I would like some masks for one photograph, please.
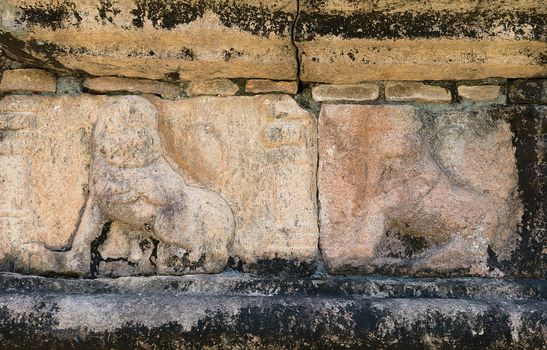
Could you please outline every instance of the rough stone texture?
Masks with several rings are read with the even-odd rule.
[[[7,70],[2,73],[2,78],[0,84],[0,91],[8,92],[12,91],[31,92],[49,92],[56,93],[56,86],[57,82],[55,77],[49,72],[39,69],[16,69],[14,70]]]
[[[544,281],[505,282],[488,280],[397,280],[382,278],[359,279],[344,278],[284,280],[276,279],[254,279],[237,275],[225,276],[204,276],[129,278],[114,280],[59,280],[11,275],[0,275],[0,347],[8,349],[141,349],[333,349],[346,348],[369,349],[422,349],[541,349],[545,343],[547,318]]]
[[[81,98],[11,95],[4,97],[0,102],[0,205],[0,261],[13,256],[24,258],[21,250],[25,250],[32,242],[41,242],[53,249],[62,249],[70,246],[70,237],[79,225],[80,213],[84,209],[89,190],[88,170],[91,162],[89,149],[91,140],[91,130],[96,117],[97,106],[104,100],[100,97],[89,97]]]
[[[110,1],[99,0],[61,1],[6,0],[0,4],[0,43],[9,55],[36,65],[62,70],[81,70],[94,75],[118,75],[156,79],[188,80],[233,77],[288,79],[296,79],[295,50],[291,41],[291,30],[298,4],[292,0],[265,1],[261,0],[208,1],[198,0],[144,0]]]
[[[545,16],[547,12],[544,2],[539,0],[519,1],[497,1],[480,2],[469,0],[453,2],[445,1],[410,2],[403,0],[363,1],[343,0],[334,1],[316,0],[301,0],[295,33],[301,59],[301,79],[305,81],[343,83],[350,83],[368,80],[454,80],[477,79],[492,77],[507,77],[520,78],[545,76],[547,72],[545,64]]]
[[[276,92],[285,93],[293,95],[298,92],[298,83],[295,81],[275,81],[260,79],[252,79],[247,81],[245,87],[245,91],[249,93],[265,93]]]
[[[238,85],[228,79],[211,79],[213,80],[191,81],[185,90],[186,94],[191,97],[196,96],[203,95],[226,96],[231,96],[236,94],[239,90]]]
[[[406,102],[410,101],[421,102],[451,102],[451,94],[449,90],[438,86],[427,85],[421,82],[387,82],[385,85],[385,97],[387,101],[395,101]]]
[[[340,100],[353,101],[369,101],[376,100],[379,96],[379,88],[377,84],[365,83],[363,84],[341,84],[337,85],[323,84],[312,88],[312,98],[317,101],[336,101]]]
[[[318,235],[315,195],[316,138],[314,117],[286,95],[223,98],[209,97],[170,101],[150,97],[152,101],[139,96],[92,96],[83,94],[76,97],[7,96],[1,101],[0,176],[3,195],[0,204],[1,224],[0,267],[27,272],[109,276],[150,273],[152,264],[156,273],[169,274],[216,272],[223,270],[230,254],[233,267],[281,272],[287,269],[293,272],[308,273],[314,269]],[[126,241],[117,239],[120,230],[126,233]]]
[[[500,95],[501,87],[497,85],[486,85],[476,86],[460,85],[457,89],[459,97],[464,101],[478,102],[485,101],[493,101],[497,100]]]
[[[469,112],[456,110],[430,113],[408,106],[323,105],[320,118],[320,143],[319,198],[321,205],[321,247],[328,270],[335,272],[360,272],[389,271],[395,273],[497,275],[502,273],[497,266],[488,265],[492,255],[503,261],[510,259],[516,247],[518,237],[517,228],[523,214],[520,200],[516,198],[518,181],[515,155],[509,123],[499,119],[498,111],[479,109]]]
[[[243,262],[243,270],[285,272],[313,272],[318,237],[315,178],[317,157],[315,117],[299,107],[289,96],[276,94],[251,97],[227,97],[223,98],[203,97],[162,103],[159,107],[163,117],[160,127],[169,147],[168,151],[180,168],[187,169],[190,182],[202,184],[220,193],[229,203],[236,218],[236,232],[232,251],[235,268]]]
[[[529,105],[516,108],[503,109],[505,117],[511,124],[512,129],[516,137],[513,141],[515,145],[519,179],[519,187],[524,206],[524,212],[519,232],[520,236],[518,249],[509,261],[500,261],[502,267],[521,277],[547,279],[547,263],[545,245],[547,238],[547,164],[545,160],[547,140],[547,107]]]
[[[103,93],[110,92],[128,92],[150,94],[154,94],[169,99],[176,99],[180,94],[179,88],[176,85],[164,82],[142,79],[115,77],[98,77],[96,78],[89,78],[85,79],[83,86],[89,90],[95,92]]]
[[[547,104],[547,79],[527,80],[522,79],[518,79],[510,82],[508,92],[510,101],[514,103],[543,104]]]
[[[98,252],[102,260],[99,264],[97,273],[99,276],[116,277],[136,275],[151,275],[156,273],[155,262],[152,257],[155,244],[153,240],[142,230],[136,230],[132,227],[115,221],[111,226],[106,239],[98,248]]]

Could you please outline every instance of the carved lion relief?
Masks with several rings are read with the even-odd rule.
[[[83,275],[93,272],[93,244],[98,245],[97,239],[102,235],[107,235],[113,223],[124,226],[126,230],[139,232],[157,244],[155,261],[157,273],[211,273],[223,271],[229,256],[228,250],[234,235],[235,226],[233,214],[228,204],[217,192],[188,185],[183,178],[182,171],[165,155],[158,127],[157,109],[145,98],[136,96],[125,96],[108,100],[100,111],[92,134],[90,174],[88,199],[77,229],[73,235],[70,246],[66,251],[54,251],[38,243],[24,245],[29,259],[22,264],[36,272],[54,272]]]

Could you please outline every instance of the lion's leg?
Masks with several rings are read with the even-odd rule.
[[[89,274],[91,261],[91,244],[98,236],[107,220],[91,194],[87,203],[78,228],[75,234],[70,251],[60,253],[62,257],[60,269],[62,273],[84,275]]]

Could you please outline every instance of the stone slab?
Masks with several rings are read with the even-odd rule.
[[[236,94],[239,90],[238,85],[228,79],[212,79],[210,80],[194,81],[190,81],[185,91],[187,95],[191,97],[203,95],[224,96],[231,96]]]
[[[485,101],[493,101],[497,100],[500,95],[501,90],[501,86],[497,85],[483,85],[479,86],[465,85],[460,85],[457,89],[459,97],[464,101],[478,102]]]
[[[54,75],[44,70],[38,69],[15,69],[13,70],[6,70],[2,72],[2,78],[0,84],[0,91],[5,92],[46,92],[55,93],[57,81]]]
[[[421,82],[387,82],[385,85],[385,95],[386,101],[411,102],[440,103],[451,102],[452,98],[451,93],[448,89],[438,86],[428,85]]]
[[[547,72],[544,56],[547,46],[544,32],[546,9],[543,1],[498,1],[480,2],[469,0],[453,2],[433,1],[418,3],[401,0],[365,1],[342,0],[338,1],[304,0],[300,2],[300,11],[295,30],[296,45],[300,48],[301,80],[310,82],[355,83],[367,80],[461,80],[494,77],[520,78],[545,76]]]
[[[376,100],[379,96],[379,88],[378,84],[368,83],[362,84],[340,84],[336,85],[330,84],[323,84],[312,87],[312,98],[317,101],[369,101]]]
[[[77,96],[6,96],[0,102],[0,188],[3,195],[0,200],[0,268],[35,273],[50,273],[92,276],[119,276],[135,274],[178,274],[222,271],[228,262],[235,268],[276,273],[311,273],[315,267],[318,233],[315,198],[316,140],[315,118],[287,95],[264,95],[253,97],[203,97],[170,101],[151,96],[96,96],[84,94]]]
[[[275,81],[263,79],[252,79],[247,81],[245,87],[245,91],[249,93],[270,93],[274,92],[283,93],[294,95],[298,92],[298,83],[295,81]]]
[[[278,279],[251,279],[240,276],[199,276],[156,278],[126,278],[114,280],[70,280],[0,275],[0,285],[4,286],[0,293],[0,347],[9,348],[42,349],[104,348],[219,349],[287,349],[304,348],[309,349],[342,348],[377,349],[389,344],[394,349],[449,347],[464,348],[526,349],[543,347],[545,339],[545,324],[547,320],[544,281],[527,281],[526,285],[540,291],[540,296],[532,297],[519,293],[519,283],[487,280],[435,280],[422,282],[418,280],[347,279],[302,279],[298,281]],[[466,295],[465,290],[470,287],[490,286],[497,283],[500,287],[486,298]],[[437,289],[446,291],[447,296],[435,295]],[[434,293],[421,295],[420,291],[428,290]]]
[[[520,242],[526,239],[531,246],[537,240],[541,241],[543,224],[540,218],[536,226],[527,224],[526,213],[529,206],[543,208],[542,201],[533,205],[534,198],[541,194],[528,176],[516,171],[527,157],[524,153],[535,154],[541,149],[535,144],[527,145],[526,150],[513,147],[514,138],[532,140],[537,123],[546,116],[543,109],[487,108],[466,111],[446,109],[425,109],[408,106],[323,105],[320,117],[319,150],[319,190],[322,255],[330,272],[349,273],[363,273],[444,274],[499,275],[515,273],[512,267],[524,255],[539,248],[522,247]],[[524,130],[514,124],[529,118],[530,129]],[[540,256],[528,256],[525,260],[532,264]],[[527,215],[531,218],[542,217],[537,210]],[[532,227],[523,233],[519,227]]]
[[[0,43],[8,55],[32,64],[64,71],[69,70],[84,71],[95,76],[116,75],[153,79],[194,80],[217,78],[249,78],[296,79],[296,69],[295,50],[291,42],[291,30],[297,8],[296,2],[291,0],[268,1],[258,0],[236,0],[228,3],[222,0],[206,1],[198,0],[182,1],[159,0],[151,1],[133,0],[116,2],[99,0],[67,1],[62,2],[25,0],[5,0],[0,6]]]
[[[88,78],[84,80],[83,85],[84,87],[93,92],[105,93],[112,92],[129,92],[147,94],[154,94],[169,99],[176,99],[180,94],[180,90],[176,85],[165,82],[151,80],[119,77],[97,77],[95,78]]]

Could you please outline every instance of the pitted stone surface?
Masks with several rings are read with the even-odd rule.
[[[0,43],[9,55],[30,63],[60,70],[81,70],[93,75],[117,75],[155,79],[186,80],[220,78],[252,78],[295,79],[297,75],[295,53],[291,40],[291,30],[298,4],[292,0],[265,1],[261,0],[210,1],[196,0],[142,0],[110,1],[98,0],[62,1],[6,0],[0,4]]]
[[[440,274],[448,272],[481,275],[490,273],[487,261],[491,250],[501,259],[509,259],[518,239],[516,232],[522,216],[522,209],[517,194],[517,168],[509,124],[490,115],[488,110],[439,112],[428,115],[411,106],[381,106],[323,105],[320,118],[320,149],[319,190],[321,230],[321,247],[328,269],[333,272],[372,272],[378,269],[400,272]]]

